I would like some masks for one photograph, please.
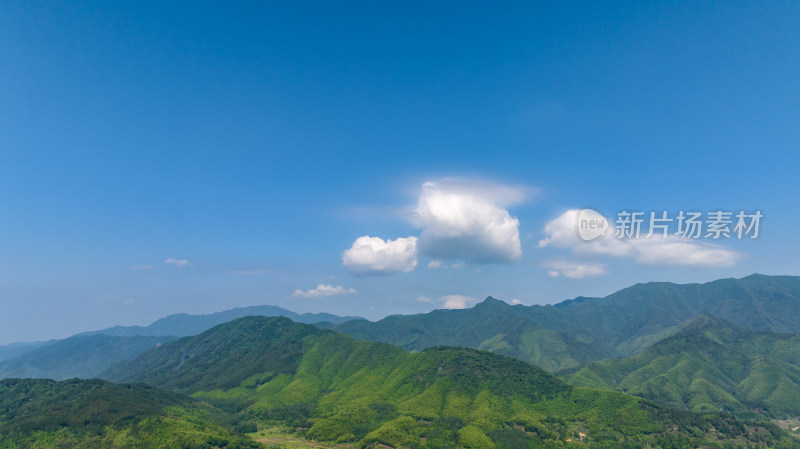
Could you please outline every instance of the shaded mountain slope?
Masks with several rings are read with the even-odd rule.
[[[724,409],[737,412],[762,411],[775,416],[800,415],[800,335],[759,332],[738,327],[726,321],[708,316],[690,320],[674,335],[661,341],[630,358],[606,360],[592,363],[564,377],[570,384],[598,388],[612,388],[635,394],[664,404],[686,407],[696,411]]]

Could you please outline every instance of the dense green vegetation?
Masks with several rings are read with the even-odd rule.
[[[191,395],[237,415],[251,429],[284,425],[296,435],[366,447],[381,443],[395,448],[640,447],[698,447],[701,443],[709,447],[792,447],[791,442],[776,426],[743,422],[721,412],[700,415],[691,412],[668,409],[624,393],[570,387],[545,371],[512,358],[465,348],[437,347],[413,354],[389,345],[355,340],[349,337],[280,318],[249,317],[226,323],[197,336],[169,343],[113,368],[107,375],[119,381],[141,381]]]
[[[603,298],[578,298],[552,306],[512,306],[491,297],[471,309],[451,311],[439,310],[424,314],[388,317],[377,322],[358,320],[327,327],[357,338],[394,344],[408,350],[419,350],[438,345],[454,345],[485,349],[524,360],[553,372],[576,367],[584,363],[612,357],[625,357],[635,354],[654,343],[675,333],[683,322],[707,314],[717,316],[749,329],[779,332],[800,332],[800,277],[752,275],[741,279],[725,279],[703,284],[682,285],[665,282],[638,284]]]
[[[228,417],[220,411],[194,400],[144,385],[120,385],[98,380],[70,380],[58,382],[47,380],[19,379],[0,380],[0,448],[111,448],[165,448],[174,449],[223,447],[232,448],[256,448],[257,444],[232,430]]]
[[[122,337],[100,335],[76,336],[42,346],[0,363],[0,378],[47,378],[59,380],[77,377],[82,378],[93,378],[117,361],[130,360],[142,353],[162,343],[172,341],[176,337],[150,337],[146,336]]]
[[[612,356],[616,353],[598,339],[584,332],[569,334],[560,330],[537,325],[528,316],[529,308],[522,306],[512,306],[490,297],[469,310],[437,310],[424,314],[401,316],[391,316],[377,322],[359,320],[347,322],[338,326],[329,326],[333,330],[350,335],[356,338],[392,344],[408,350],[422,350],[430,347],[445,345],[477,348],[521,359],[552,372],[578,366],[588,362]]]
[[[664,404],[687,407],[696,411],[716,410],[723,409],[741,414],[759,412],[774,416],[800,415],[800,335],[758,332],[737,327],[723,320],[707,316],[689,321],[678,333],[656,344],[633,357],[595,362],[565,376],[569,384],[599,388],[614,388],[641,396]]]

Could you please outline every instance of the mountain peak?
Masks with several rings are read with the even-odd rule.
[[[503,307],[509,307],[509,304],[503,301],[497,299],[491,296],[487,296],[483,301],[477,304],[472,308],[477,309],[484,309],[491,308],[495,309]]]

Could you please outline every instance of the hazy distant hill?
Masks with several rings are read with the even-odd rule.
[[[577,298],[552,306],[512,306],[490,297],[471,309],[451,311],[439,310],[424,314],[388,317],[375,323],[364,320],[348,322],[328,328],[360,338],[394,344],[411,351],[443,344],[482,348],[519,358],[554,372],[609,357],[633,355],[652,344],[675,333],[683,322],[707,314],[720,317],[745,328],[778,332],[800,332],[800,277],[752,275],[741,279],[725,279],[703,284],[646,283],[634,285],[603,298]]]
[[[24,353],[43,346],[54,343],[57,340],[50,340],[48,341],[26,342],[13,343],[6,345],[0,345],[0,362],[16,357]]]
[[[121,360],[128,360],[150,348],[157,342],[169,341],[177,337],[198,334],[212,327],[234,319],[246,316],[284,316],[298,322],[307,323],[324,323],[328,325],[350,321],[364,320],[358,317],[341,316],[325,313],[310,313],[298,314],[276,306],[264,305],[229,310],[205,315],[175,314],[160,319],[147,326],[115,326],[107,329],[81,333],[66,339],[27,343],[15,343],[0,347],[0,378],[11,377],[28,377],[62,379],[73,377],[93,377],[112,363]],[[135,337],[139,336],[168,337],[151,339],[114,339],[74,340],[78,337],[98,336]],[[55,345],[51,350],[46,348]]]
[[[264,305],[240,308],[236,308],[216,313],[201,315],[192,315],[183,313],[171,315],[160,319],[147,326],[117,326],[97,331],[87,332],[80,335],[100,334],[122,336],[147,335],[162,335],[183,336],[196,335],[217,325],[239,318],[247,316],[283,316],[297,322],[310,324],[322,322],[337,324],[353,320],[360,320],[364,318],[348,316],[344,317],[326,313],[307,313],[299,314],[273,305]]]
[[[390,345],[362,341],[278,317],[247,317],[217,326],[197,336],[183,338],[144,353],[132,361],[119,363],[105,374],[114,380],[144,382],[207,400],[227,410],[235,410],[256,422],[282,423],[299,435],[326,441],[354,442],[356,447],[408,447],[431,448],[454,447],[491,448],[563,447],[568,440],[582,440],[580,447],[697,447],[717,440],[745,444],[761,441],[772,445],[784,434],[774,426],[746,424],[721,414],[699,415],[665,408],[622,393],[570,387],[548,373],[516,359],[465,348],[438,347],[412,354]]]
[[[690,321],[676,334],[657,343],[632,358],[606,360],[592,363],[565,377],[570,384],[598,388],[613,388],[639,395],[664,404],[687,407],[697,411],[723,409],[736,412],[762,410],[771,414],[800,416],[800,335],[759,332],[736,327],[721,319],[705,316]]]
[[[0,363],[0,378],[46,378],[58,380],[76,377],[85,378],[95,377],[115,362],[132,359],[140,354],[161,344],[174,340],[177,337],[161,336],[145,336],[123,337],[97,334],[72,337],[33,349],[18,356]]]

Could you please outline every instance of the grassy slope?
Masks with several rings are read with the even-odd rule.
[[[0,448],[125,448],[205,448],[226,446],[231,449],[257,446],[249,440],[230,431],[221,412],[197,401],[145,385],[119,385],[97,380],[72,380],[57,382],[49,380],[19,379],[0,380]]]
[[[583,434],[591,447],[623,447],[621,440],[637,445],[647,441],[657,447],[727,438],[740,443],[754,440],[742,423],[720,414],[704,416],[665,409],[629,395],[570,387],[546,372],[521,361],[471,349],[438,347],[414,354],[386,344],[365,342],[280,318],[248,317],[219,326],[201,335],[169,343],[107,373],[114,379],[142,381],[192,394],[264,426],[286,425],[303,435],[325,441],[354,442],[358,447],[379,443],[397,447],[554,447]],[[770,427],[754,434],[766,441],[777,442],[778,428]]]
[[[706,316],[692,320],[675,335],[660,342],[631,358],[606,360],[592,363],[565,377],[570,384],[598,388],[614,388],[648,398],[658,402],[675,406],[684,406],[696,411],[725,409],[740,412],[757,409],[776,415],[800,415],[800,335],[759,332],[738,328],[725,321]]]

